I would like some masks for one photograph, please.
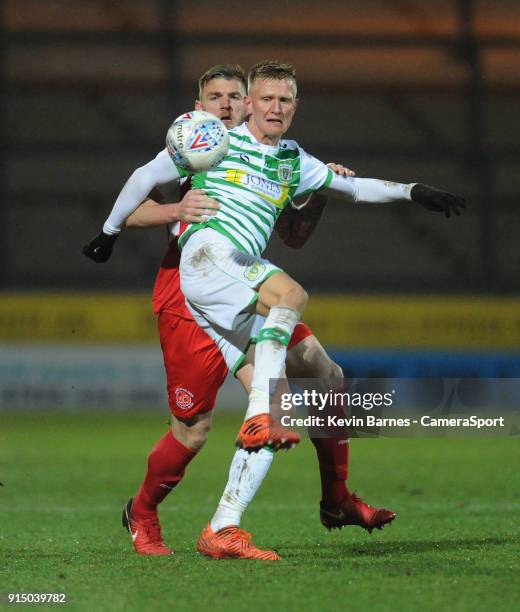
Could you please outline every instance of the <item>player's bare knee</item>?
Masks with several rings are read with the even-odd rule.
[[[188,447],[194,450],[200,450],[205,443],[208,437],[211,426],[211,421],[203,420],[196,423],[186,429],[186,439]]]
[[[301,313],[307,306],[309,300],[309,296],[307,292],[302,288],[304,287],[299,286],[300,303],[300,307],[299,309]]]
[[[211,411],[194,417],[188,420],[182,420],[174,417],[172,421],[172,430],[174,435],[180,443],[194,451],[200,450],[206,441],[212,424]]]
[[[192,449],[197,451],[201,449],[207,440],[209,432],[209,428],[206,430],[199,430],[193,431],[188,434],[186,442],[188,447]]]
[[[327,387],[331,390],[339,391],[343,389],[344,381],[344,376],[342,368],[336,363],[332,361],[330,361],[326,378]]]
[[[308,300],[308,295],[304,288],[297,283],[292,283],[289,288],[285,291],[280,300],[280,305],[292,308],[301,313],[306,307]]]

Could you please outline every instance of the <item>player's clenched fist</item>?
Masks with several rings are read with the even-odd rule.
[[[97,263],[105,263],[111,256],[114,244],[119,234],[108,235],[101,231],[96,237],[91,240],[88,244],[84,246],[82,250],[83,254]]]
[[[205,194],[204,190],[198,189],[194,189],[187,192],[179,204],[179,220],[186,223],[196,223],[208,220],[209,217],[215,214],[220,207],[218,202]]]

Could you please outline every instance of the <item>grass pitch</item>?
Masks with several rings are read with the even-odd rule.
[[[0,503],[2,520],[0,534],[0,592],[62,592],[67,594],[69,610],[247,610],[431,610],[513,610],[519,602],[520,484],[520,446],[518,438],[496,439],[352,440],[350,485],[371,503],[388,506],[399,513],[393,525],[369,535],[356,526],[329,533],[318,523],[319,481],[314,449],[307,439],[290,453],[278,453],[265,483],[244,517],[243,527],[253,532],[257,545],[277,548],[284,560],[276,564],[253,561],[215,561],[198,556],[193,545],[214,510],[224,486],[238,424],[237,417],[218,413],[208,444],[190,466],[185,479],[160,508],[165,541],[177,550],[173,558],[144,558],[134,555],[130,539],[119,523],[123,504],[138,489],[148,451],[166,429],[166,415],[0,415]]]

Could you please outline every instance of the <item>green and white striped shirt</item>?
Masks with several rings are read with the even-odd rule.
[[[258,256],[264,251],[277,219],[283,209],[294,197],[320,190],[328,186],[333,178],[333,172],[322,162],[307,153],[293,140],[281,140],[277,146],[270,146],[257,142],[245,123],[229,131],[230,139],[229,152],[219,166],[207,172],[193,175],[191,187],[205,190],[207,195],[217,200],[222,207],[206,222],[188,225],[179,240],[181,248],[190,234],[203,227],[210,227],[225,235],[241,250]]]

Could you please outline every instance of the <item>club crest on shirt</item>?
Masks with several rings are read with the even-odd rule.
[[[292,179],[293,173],[293,166],[289,163],[285,162],[281,162],[278,166],[277,174],[280,181],[285,184],[290,184]]]
[[[175,390],[175,400],[178,407],[183,410],[187,410],[191,408],[194,404],[193,399],[193,394],[189,391],[178,386]]]
[[[246,269],[244,273],[245,278],[250,281],[254,281],[258,279],[264,272],[266,268],[265,264],[259,263],[258,262],[253,264]]]

